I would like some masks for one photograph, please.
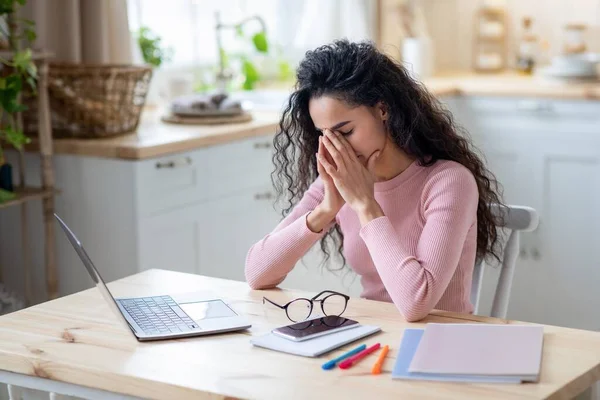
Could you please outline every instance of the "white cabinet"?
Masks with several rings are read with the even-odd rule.
[[[521,250],[514,279],[508,318],[586,329],[600,330],[600,293],[597,286],[600,281],[600,210],[597,206],[600,202],[600,102],[586,101],[556,101],[532,99],[472,97],[455,99],[450,104],[457,120],[464,125],[473,137],[475,143],[482,151],[489,167],[504,187],[506,203],[532,206],[540,213],[540,224],[537,231],[521,235]]]
[[[270,182],[272,147],[272,136],[265,136],[201,149],[191,152],[147,160],[137,164],[137,186],[139,209],[139,269],[160,268],[244,281],[244,268],[245,256],[250,246],[275,227],[280,217],[272,206],[275,197]]]
[[[200,235],[207,217],[204,204],[195,206],[180,208],[169,212],[140,219],[139,224],[139,261],[138,271],[156,268],[191,273],[199,273]]]
[[[273,229],[277,224],[280,218],[278,214],[272,207],[274,196],[272,191],[268,185],[254,189],[250,189],[229,197],[205,203],[205,218],[200,229],[198,246],[200,250],[199,257],[199,273],[203,275],[241,281],[245,281],[244,268],[246,255],[250,247]]]
[[[600,293],[597,286],[600,281],[600,253],[598,244],[600,239],[600,137],[592,141],[575,140],[565,146],[564,140],[551,139],[541,144],[540,149],[531,160],[535,178],[531,191],[534,195],[532,204],[540,213],[540,228],[527,238],[530,249],[528,257],[533,259],[529,280],[536,282],[532,304],[536,307],[531,319],[544,323],[585,329],[600,330],[600,316],[597,311],[600,307]],[[533,293],[531,285],[523,290]]]

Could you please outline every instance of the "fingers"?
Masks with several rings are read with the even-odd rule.
[[[318,165],[320,164],[321,168],[325,170],[326,174],[332,177],[337,175],[337,170],[334,165],[329,162],[322,154],[317,154],[317,157]]]
[[[338,139],[341,144],[345,147],[348,154],[349,155],[353,158],[357,158],[355,154],[354,150],[346,138],[342,135],[337,132],[334,132],[335,137]]]
[[[318,153],[316,154],[317,162],[317,170],[320,176],[324,179],[329,179],[331,178],[322,165],[319,159],[319,156],[324,154],[325,152],[324,145],[323,147],[322,141],[320,136],[319,138]]]
[[[326,130],[325,133],[326,137],[336,148],[341,154],[345,161],[357,161],[358,159],[352,147],[348,141],[341,135],[337,132],[329,131],[331,130]]]
[[[329,134],[327,130],[324,137],[323,135],[322,140],[325,147],[338,168],[345,168],[346,161],[349,161],[346,152],[345,148],[339,141],[337,146],[333,143],[330,132]]]

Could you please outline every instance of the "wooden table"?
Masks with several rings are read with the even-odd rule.
[[[422,326],[427,322],[473,322],[511,324],[517,322],[436,311],[419,324],[406,323],[392,304],[352,298],[345,315],[362,323],[380,325],[383,332],[360,341],[368,344],[378,342],[391,346],[382,375],[374,376],[369,373],[376,354],[348,370],[323,371],[320,366],[326,360],[358,345],[353,343],[315,360],[253,347],[249,342],[251,336],[264,334],[274,327],[288,323],[281,310],[261,304],[266,291],[251,291],[245,283],[159,270],[150,270],[109,284],[115,296],[141,296],[209,289],[218,293],[238,312],[248,317],[253,325],[250,331],[179,340],[139,343],[118,322],[95,288],[1,317],[0,318],[0,381],[89,398],[115,398],[114,394],[155,399],[241,398],[282,399],[347,398],[503,398],[571,398],[586,389],[600,378],[600,333],[546,326],[541,378],[538,384],[466,384],[391,380],[390,376],[404,328]],[[270,298],[283,302],[303,293],[276,289],[267,292]]]

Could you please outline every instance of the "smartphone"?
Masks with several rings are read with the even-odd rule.
[[[310,320],[304,321],[290,325],[277,328],[272,331],[272,333],[281,337],[298,342],[307,340],[332,333],[354,328],[359,326],[358,322],[347,318],[336,316],[326,316]]]

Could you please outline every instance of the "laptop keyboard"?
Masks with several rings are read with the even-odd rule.
[[[133,319],[143,330],[145,334],[152,335],[176,333],[188,332],[199,327],[177,304],[170,296],[156,296],[154,297],[149,297],[119,300],[121,304]]]

